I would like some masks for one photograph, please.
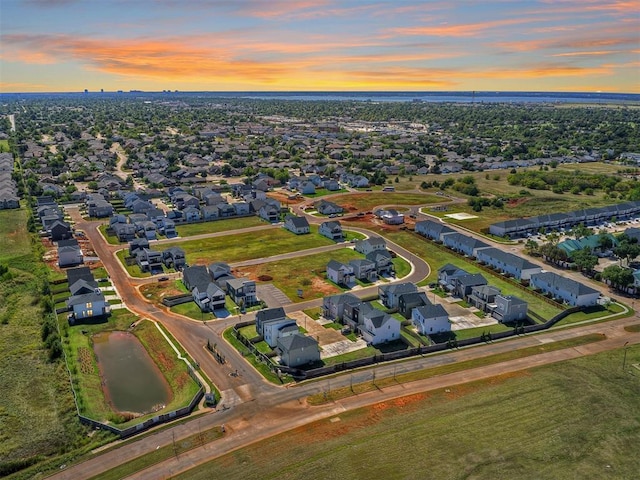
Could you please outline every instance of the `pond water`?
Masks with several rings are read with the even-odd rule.
[[[94,347],[106,396],[115,409],[120,412],[146,413],[160,409],[170,401],[171,391],[164,377],[139,341],[132,333],[117,331],[98,334],[93,336]]]

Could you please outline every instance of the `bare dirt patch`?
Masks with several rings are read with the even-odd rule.
[[[512,208],[518,207],[520,205],[524,204],[530,200],[529,198],[525,197],[521,197],[519,198],[515,198],[509,199],[507,203],[506,204],[507,207]]]

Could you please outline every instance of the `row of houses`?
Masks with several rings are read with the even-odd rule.
[[[393,256],[390,251],[386,249],[386,243],[384,239],[380,237],[372,237],[368,239],[357,241],[354,249],[365,256],[365,258],[352,260],[347,263],[340,262],[336,260],[330,260],[326,267],[326,275],[329,280],[339,285],[349,288],[355,285],[356,279],[367,282],[375,282],[379,277],[387,275],[392,275],[395,270],[393,263]]]
[[[99,287],[91,271],[88,267],[79,267],[75,268],[71,268],[66,271],[70,295],[66,302],[69,312],[68,320],[70,324],[74,324],[79,321],[106,316],[110,313],[110,306]]]
[[[135,258],[136,263],[142,272],[147,272],[154,274],[163,272],[163,266],[167,268],[172,268],[177,271],[183,270],[186,266],[186,255],[183,249],[176,247],[170,247],[162,251],[152,250],[149,245],[149,241],[145,238],[131,240],[129,243],[129,256]]]
[[[341,187],[339,182],[335,179],[329,178],[329,177],[313,174],[309,176],[295,176],[289,179],[287,186],[289,190],[298,192],[303,195],[311,195],[315,194],[317,188],[323,188],[329,191],[338,191]]]
[[[18,191],[15,181],[13,179],[12,175],[14,168],[14,162],[13,155],[10,153],[4,152],[0,154],[0,210],[7,209],[15,209],[20,207]]]
[[[502,221],[489,225],[489,232],[493,235],[503,237],[516,238],[536,234],[542,229],[549,231],[572,227],[582,224],[586,226],[592,226],[616,220],[625,220],[640,215],[640,201],[631,201],[602,207],[596,207],[578,210],[565,213],[554,213],[531,217]]]
[[[184,268],[182,272],[182,279],[185,286],[191,293],[194,301],[203,312],[211,312],[225,308],[225,295],[228,295],[235,304],[242,308],[253,306],[258,303],[256,285],[255,281],[244,278],[237,278],[232,275],[230,266],[223,262],[214,262],[208,266],[196,265]]]
[[[529,285],[540,291],[572,306],[578,306],[587,307],[596,305],[599,297],[598,291],[577,281],[551,273],[543,271],[542,267],[518,256],[490,246],[486,243],[472,237],[459,233],[447,226],[437,222],[429,220],[416,223],[415,231],[421,235],[441,243],[455,251],[473,258],[479,262]],[[468,293],[459,291],[455,293],[464,299]],[[563,278],[559,281],[554,277]]]

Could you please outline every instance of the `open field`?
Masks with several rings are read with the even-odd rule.
[[[256,216],[249,217],[245,217],[228,219],[206,222],[179,225],[175,228],[179,236],[184,237],[209,233],[214,233],[262,225],[268,225],[265,221]]]
[[[640,467],[637,445],[640,441],[640,386],[637,375],[623,375],[620,370],[621,351],[613,351],[601,354],[432,392],[410,396],[343,413],[254,444],[197,467],[176,477],[182,480],[196,480],[214,478],[243,479],[273,478],[294,479],[430,478],[447,479],[473,478],[480,479],[515,478],[521,479],[594,478],[635,479]],[[636,346],[628,350],[628,362],[640,363],[640,348]]]
[[[13,210],[0,210],[0,263],[6,262],[25,255],[30,255],[31,249],[30,237],[26,228],[27,214],[26,210],[21,208]]]
[[[218,237],[163,244],[163,249],[175,246],[182,248],[186,253],[187,262],[191,265],[198,264],[208,264],[214,261],[223,261],[229,263],[281,254],[311,248],[330,245],[336,243],[317,233],[317,226],[311,226],[311,233],[304,235],[296,235],[283,228]]]
[[[419,193],[377,192],[359,193],[333,197],[331,201],[345,208],[345,213],[357,211],[369,211],[378,206],[409,205],[431,204],[440,203],[447,200],[441,197],[429,194]]]

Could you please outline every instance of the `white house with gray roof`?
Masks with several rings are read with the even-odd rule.
[[[596,305],[600,294],[598,291],[579,282],[556,274],[552,272],[543,272],[532,275],[530,279],[530,286],[544,292],[573,306],[580,306],[587,307]]]

